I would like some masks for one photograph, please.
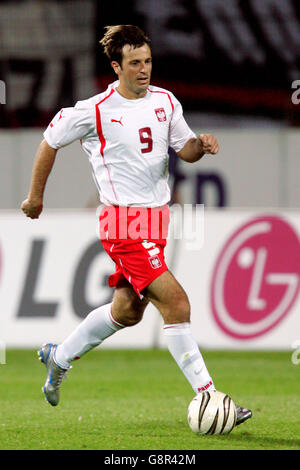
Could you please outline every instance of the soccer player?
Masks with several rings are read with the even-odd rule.
[[[79,139],[90,161],[94,178],[103,208],[100,215],[100,238],[105,249],[115,263],[116,270],[109,278],[109,285],[115,288],[112,303],[101,306],[90,313],[60,345],[44,344],[38,354],[48,370],[43,390],[47,400],[53,406],[58,405],[61,380],[70,368],[70,363],[101,343],[107,338],[121,329],[135,325],[142,319],[147,303],[152,302],[162,315],[168,349],[187,379],[196,394],[208,390],[215,390],[214,383],[208,371],[190,328],[190,303],[185,291],[168,269],[164,257],[168,223],[170,192],[168,185],[168,146],[172,147],[181,159],[190,163],[198,161],[206,154],[217,154],[219,147],[216,138],[209,134],[195,135],[185,121],[181,105],[171,92],[150,84],[152,65],[150,40],[139,27],[131,25],[107,26],[105,35],[100,42],[118,79],[107,87],[106,91],[86,100],[77,102],[74,107],[64,108],[58,112],[44,133],[44,137],[38,149],[34,164],[29,194],[21,207],[27,216],[34,219],[39,217],[43,207],[43,199],[46,182],[53,166],[57,150]],[[252,416],[251,410],[237,406],[237,425]],[[138,236],[130,236],[129,230],[138,214],[143,216]]]

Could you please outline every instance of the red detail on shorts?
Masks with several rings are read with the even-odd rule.
[[[50,125],[51,129],[53,127],[53,123],[51,121]]]
[[[198,387],[197,390],[200,392],[205,391],[212,385],[212,381],[209,382],[209,383],[202,387]]]
[[[107,171],[109,180],[116,200],[118,200],[113,183],[111,179],[109,168],[107,166],[105,162],[104,153],[104,149],[106,145],[106,140],[103,134],[102,126],[101,122],[100,105],[102,103],[107,99],[113,94],[115,90],[113,88],[110,93],[103,99],[98,103],[95,105],[96,115],[96,122],[97,132],[99,137],[100,143],[100,153],[102,157],[103,161],[103,163]]]
[[[172,109],[173,112],[174,110],[174,105],[171,98],[170,94],[164,91],[152,90],[149,88],[148,87],[148,91],[152,93],[159,93],[166,94],[168,96]]]
[[[157,245],[160,249],[159,258],[161,265],[158,269],[153,269],[150,264],[148,254],[140,242],[129,244],[123,240],[118,243],[116,248],[112,254],[109,249],[112,242],[106,240],[102,240],[103,247],[115,263],[115,272],[109,276],[108,283],[109,287],[114,287],[118,284],[120,280],[125,279],[130,283],[139,297],[142,298],[140,292],[159,276],[168,269],[164,259],[164,245]]]

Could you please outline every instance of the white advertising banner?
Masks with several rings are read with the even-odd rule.
[[[234,129],[202,128],[196,127],[197,119],[193,118],[195,124],[192,128],[196,134],[205,132],[215,134],[221,147],[217,156],[207,155],[198,162],[190,164],[179,159],[176,154],[170,159],[171,181],[175,181],[176,186],[175,200],[181,203],[205,204],[206,207],[257,208],[262,211],[264,207],[300,208],[300,187],[298,179],[300,168],[300,129]],[[48,181],[45,195],[47,207],[53,209],[61,209],[68,208],[77,209],[95,207],[99,204],[98,192],[93,180],[90,164],[78,141],[61,149],[57,156],[54,169]],[[33,162],[44,129],[36,129],[16,131],[5,131],[0,129],[0,209],[18,209],[22,200],[26,198],[30,182]]]
[[[300,213],[293,211],[280,212],[273,210],[264,211],[202,210],[193,211],[189,205],[173,207],[172,211],[170,235],[166,252],[167,264],[188,294],[191,305],[192,330],[201,348],[210,349],[290,349],[300,338],[300,243]],[[0,340],[7,347],[36,347],[45,342],[61,342],[91,310],[102,304],[110,302],[113,292],[107,285],[107,277],[114,269],[114,265],[97,239],[97,226],[95,212],[57,212],[45,211],[39,220],[33,221],[16,212],[2,211],[0,217]],[[131,348],[166,347],[162,329],[162,320],[154,307],[148,305],[143,319],[138,325],[122,330],[103,343],[102,347],[122,347]]]

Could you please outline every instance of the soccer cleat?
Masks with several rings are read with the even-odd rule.
[[[69,369],[64,369],[57,365],[54,360],[54,355],[57,345],[51,344],[44,344],[38,352],[39,359],[46,367],[47,371],[47,375],[45,383],[42,389],[45,395],[47,401],[53,406],[58,405],[59,401],[59,391],[61,383],[66,374]]]
[[[242,423],[248,419],[252,417],[252,411],[246,408],[241,407],[236,405],[237,418],[236,419],[236,425],[238,425]]]

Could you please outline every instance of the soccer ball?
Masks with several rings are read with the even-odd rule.
[[[231,432],[236,423],[236,406],[231,398],[222,392],[218,391],[206,391],[195,396],[189,405],[187,415],[189,425],[193,432],[200,434],[227,434]]]

